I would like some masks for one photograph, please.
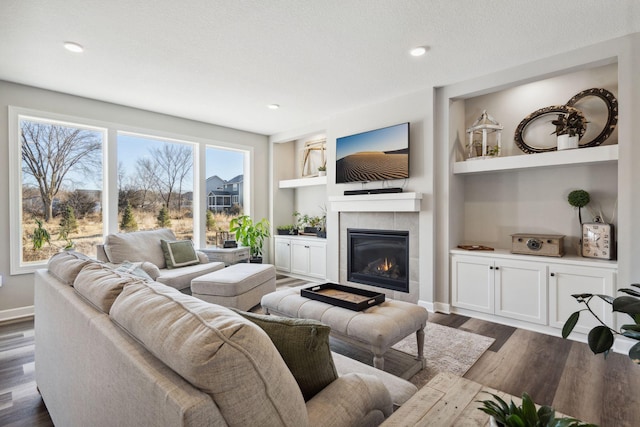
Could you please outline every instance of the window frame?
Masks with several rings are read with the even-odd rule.
[[[201,242],[206,242],[206,209],[207,203],[206,184],[206,148],[210,147],[240,151],[244,153],[244,181],[250,183],[254,162],[254,147],[246,145],[199,137],[87,118],[79,116],[62,114],[10,105],[8,109],[9,173],[9,198],[17,202],[9,205],[10,241],[10,275],[28,274],[46,266],[48,261],[22,263],[22,164],[20,130],[20,120],[25,118],[37,121],[47,121],[104,132],[102,152],[103,164],[102,175],[102,194],[103,236],[118,232],[117,138],[120,133],[136,135],[165,141],[192,144],[194,148],[193,177],[193,203],[194,245],[199,248]],[[251,212],[251,185],[243,186],[245,203],[244,209],[249,216]]]

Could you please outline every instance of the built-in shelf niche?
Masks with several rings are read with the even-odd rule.
[[[580,233],[576,210],[569,205],[566,199],[568,193],[575,189],[585,189],[591,193],[594,211],[602,210],[608,220],[613,218],[618,195],[618,166],[619,151],[617,129],[601,146],[532,154],[524,154],[513,142],[514,130],[526,116],[541,108],[553,105],[563,105],[574,95],[589,88],[602,87],[618,96],[618,63],[614,60],[608,59],[568,70],[544,74],[539,81],[514,82],[508,83],[494,81],[495,92],[478,86],[483,79],[464,85],[468,92],[461,91],[450,97],[449,112],[449,130],[454,155],[451,164],[452,181],[450,210],[452,247],[461,244],[479,244],[506,249],[510,248],[510,235],[522,232],[565,235],[565,247],[569,254],[575,254]],[[501,157],[466,161],[466,129],[485,109],[504,126],[502,138],[503,151]],[[582,208],[583,219],[591,220],[591,211]],[[601,128],[599,123],[592,123],[597,133]],[[600,120],[602,113],[597,111],[594,121]],[[585,110],[588,121],[590,113]]]

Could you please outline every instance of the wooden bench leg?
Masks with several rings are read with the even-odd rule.
[[[423,360],[424,356],[423,355],[423,350],[425,337],[424,328],[422,328],[416,331],[416,337],[418,352],[418,358],[419,360]]]

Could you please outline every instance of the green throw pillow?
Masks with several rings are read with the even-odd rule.
[[[264,330],[271,339],[286,364],[296,380],[306,401],[310,399],[336,379],[338,375],[333,361],[329,345],[329,339],[330,327],[318,321],[307,319],[297,319],[249,313],[233,309],[238,313]]]
[[[193,246],[193,243],[189,240],[170,241],[161,239],[161,245],[164,255],[168,270],[169,269],[181,267],[197,264],[200,262]]]

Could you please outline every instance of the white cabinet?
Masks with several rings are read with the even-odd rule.
[[[542,324],[547,324],[547,296],[546,265],[538,263],[517,260],[495,259],[485,257],[454,255],[452,259],[452,306]]]
[[[494,274],[493,267],[494,261],[486,258],[466,256],[452,256],[452,306],[492,314],[494,313]]]
[[[581,267],[562,265],[550,266],[549,281],[549,302],[550,316],[549,323],[551,327],[562,328],[565,322],[572,313],[585,308],[584,304],[580,304],[570,295],[583,293],[602,294],[615,296],[615,281],[616,275],[615,270],[602,268]],[[612,313],[611,306],[596,296],[590,303],[590,308],[606,323],[612,326]],[[574,329],[575,332],[588,333],[591,328],[600,324],[591,315],[585,312],[581,315],[578,323]]]
[[[277,269],[282,272],[290,273],[294,275],[323,280],[326,280],[326,240],[319,238],[300,236],[275,236],[275,264]]]
[[[547,324],[547,266],[542,263],[501,259],[495,261],[495,314],[507,317],[540,324]]]
[[[275,266],[277,270],[284,272],[290,272],[291,263],[291,259],[290,250],[291,243],[289,239],[275,238]]]
[[[453,250],[451,258],[452,277],[451,284],[453,307],[560,329],[572,313],[585,308],[570,295],[584,293],[614,295],[616,278],[617,265],[613,262],[590,260],[586,258],[566,256],[562,258],[550,258],[510,254],[505,251],[469,254],[464,251]],[[612,324],[611,306],[596,297],[590,305],[596,314],[607,324]],[[581,333],[588,333],[590,329],[598,324],[590,315],[584,314],[573,331]]]

